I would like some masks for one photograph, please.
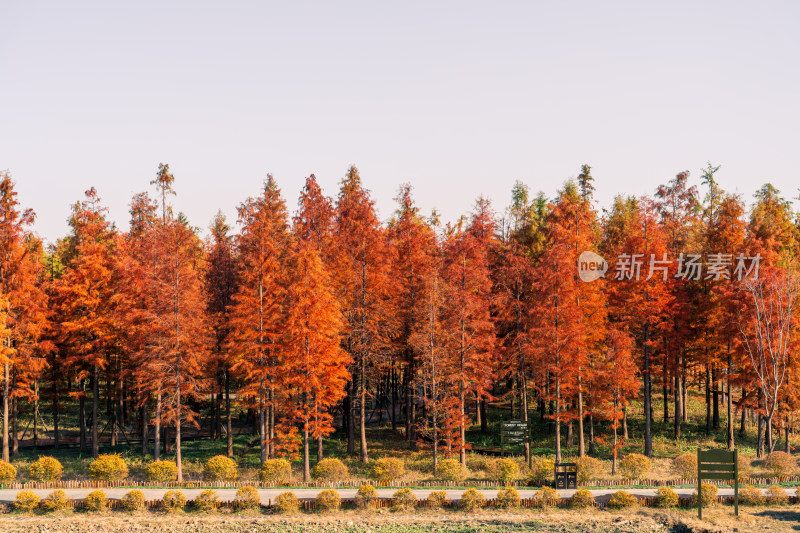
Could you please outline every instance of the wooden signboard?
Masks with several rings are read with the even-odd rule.
[[[530,441],[530,432],[528,422],[521,420],[510,420],[501,422],[501,446],[504,456],[507,451],[507,446],[513,445],[523,444]]]
[[[720,481],[733,481],[734,489],[735,516],[739,516],[738,507],[738,450],[729,451],[721,449],[707,450],[702,450],[698,447],[698,517],[702,520],[702,482],[711,480]]]

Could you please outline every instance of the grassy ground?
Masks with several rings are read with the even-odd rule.
[[[712,431],[712,436],[705,435],[705,405],[702,396],[695,394],[689,398],[689,422],[682,425],[682,438],[676,441],[672,437],[672,422],[663,422],[661,398],[658,394],[654,397],[655,419],[653,430],[654,457],[652,470],[647,477],[651,479],[669,479],[675,477],[670,470],[671,458],[683,452],[695,453],[697,446],[720,447],[725,446],[725,409],[722,403],[720,428]],[[389,456],[402,458],[408,471],[400,480],[409,482],[433,479],[433,464],[429,447],[424,445],[415,452],[399,433],[392,432],[387,422],[370,425],[367,432],[370,459]],[[19,471],[18,479],[27,479],[27,465],[41,455],[51,455],[59,459],[65,467],[64,479],[86,479],[91,458],[90,454],[81,452],[74,447],[57,450],[39,451],[25,447],[14,461]],[[184,476],[188,480],[202,478],[202,463],[213,455],[225,454],[226,444],[224,440],[190,440],[183,443]],[[235,435],[234,449],[242,480],[256,479],[259,457],[257,439],[248,435]],[[499,448],[500,421],[510,418],[510,411],[502,405],[494,405],[489,410],[489,431],[483,434],[478,427],[470,428],[466,438],[473,446]],[[324,441],[325,457],[338,457],[344,460],[353,478],[369,478],[369,465],[346,456],[346,441],[340,431]],[[548,421],[542,421],[537,412],[531,411],[533,430],[532,450],[535,455],[554,457],[554,438],[549,432]],[[623,446],[619,456],[643,450],[643,424],[641,404],[635,403],[631,407],[628,421],[630,438]],[[596,456],[605,463],[602,478],[611,479],[611,431],[607,423],[595,422]],[[124,441],[116,447],[103,446],[100,451],[122,453],[129,464],[132,479],[144,479],[144,467],[150,459],[141,457],[139,445],[132,449]],[[765,474],[755,456],[755,428],[749,425],[746,438],[738,438],[738,417],[735,423],[737,446],[741,454],[752,461],[754,476]],[[491,478],[490,468],[493,457],[468,452],[467,460],[471,481]],[[69,426],[76,422],[77,405],[64,405],[61,424],[66,424],[68,434],[76,429]],[[577,437],[570,446],[566,440],[566,429],[562,428],[564,457],[568,458],[577,456]],[[294,461],[294,471],[299,481],[301,469],[301,461]],[[523,474],[526,467],[521,457],[517,455]],[[163,458],[172,459],[173,455],[168,454]],[[588,446],[588,426],[585,430]]]
[[[293,516],[242,514],[212,514],[180,513],[167,515],[106,513],[92,514],[65,512],[59,515],[42,516],[0,515],[0,530],[11,532],[88,532],[113,531],[120,533],[167,531],[176,532],[279,532],[416,533],[426,531],[462,533],[473,532],[539,532],[544,533],[581,532],[651,533],[760,531],[787,532],[797,530],[800,512],[792,507],[770,507],[742,508],[740,518],[734,517],[731,508],[726,506],[707,510],[701,523],[693,510],[666,511],[641,509],[620,512],[560,510],[538,511],[487,511],[471,514],[448,511],[432,511],[412,513],[345,511],[329,514],[301,514]]]

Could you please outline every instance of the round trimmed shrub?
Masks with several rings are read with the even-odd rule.
[[[339,509],[341,505],[341,499],[339,494],[336,490],[328,489],[319,493],[316,498],[316,505],[318,510],[323,511],[335,511]]]
[[[780,479],[793,475],[797,472],[797,462],[793,456],[785,452],[779,451],[772,451],[764,461],[763,466],[769,471],[771,475]]]
[[[63,473],[63,468],[60,462],[56,459],[52,457],[41,457],[29,465],[29,476],[33,481],[42,482],[55,481],[60,479]]]
[[[183,509],[186,506],[187,500],[184,494],[178,490],[169,490],[162,496],[162,504],[164,509],[168,511],[175,511]]]
[[[674,458],[671,466],[671,470],[674,475],[681,479],[697,479],[698,466],[696,454],[684,453]]]
[[[417,498],[409,488],[402,488],[394,493],[392,500],[392,508],[395,510],[413,510],[416,506]]]
[[[592,493],[588,489],[582,488],[576,491],[570,499],[569,503],[571,507],[581,509],[594,506],[595,499]]]
[[[340,481],[347,478],[348,474],[348,469],[341,460],[334,458],[325,458],[318,462],[313,468],[311,473],[313,478],[325,481]]]
[[[258,475],[259,481],[267,483],[273,483],[277,485],[287,485],[291,480],[292,476],[291,465],[289,461],[283,458],[277,458],[273,459],[267,459],[259,471]]]
[[[26,512],[31,512],[38,506],[40,499],[38,495],[30,490],[23,490],[18,493],[14,502],[14,508],[19,511]]]
[[[603,463],[599,460],[593,457],[587,456],[578,458],[576,461],[577,469],[577,480],[579,484],[584,484],[592,480],[598,479],[602,475],[604,470]]]
[[[440,508],[446,506],[448,501],[447,495],[446,491],[442,490],[436,490],[430,492],[427,498],[430,506],[434,508]]]
[[[499,505],[504,508],[514,508],[519,507],[521,499],[518,491],[513,487],[509,486],[498,491],[497,500]]]
[[[533,498],[537,506],[542,507],[547,507],[556,505],[561,496],[554,488],[546,486],[542,486],[539,491],[537,491]]]
[[[637,498],[629,492],[623,490],[619,490],[613,494],[607,503],[607,506],[612,509],[622,509],[632,507],[638,504]]]
[[[486,500],[484,495],[473,488],[469,488],[462,493],[460,501],[460,507],[466,511],[471,512],[483,506]]]
[[[526,486],[543,486],[554,480],[554,461],[547,458],[540,457],[533,461],[530,473],[526,481]]]
[[[261,500],[258,491],[254,487],[246,486],[238,489],[235,496],[234,501],[233,499],[234,508],[238,510],[253,509],[259,507]]]
[[[739,497],[741,502],[746,505],[759,506],[764,504],[765,498],[760,488],[748,484],[740,488],[739,493]]]
[[[679,495],[670,487],[667,486],[663,487],[658,487],[656,494],[656,502],[658,507],[665,508],[675,508],[679,503]]]
[[[166,483],[174,481],[177,479],[177,466],[174,462],[165,460],[157,460],[149,463],[145,470],[147,481],[153,483]]]
[[[749,479],[752,473],[752,467],[751,460],[739,454],[738,459],[738,472],[740,484]]]
[[[382,483],[388,483],[402,476],[405,472],[405,467],[403,462],[400,458],[387,457],[378,459],[373,463],[371,471],[371,477],[376,480]]]
[[[59,489],[52,492],[40,502],[40,506],[44,511],[51,512],[66,509],[69,501],[64,490]]]
[[[359,508],[366,508],[376,499],[377,495],[377,490],[371,485],[368,484],[360,486],[358,490],[356,496],[356,503]]]
[[[789,497],[785,489],[777,485],[773,485],[766,489],[766,500],[768,504],[773,505],[786,505],[789,501]]]
[[[0,483],[4,484],[13,482],[16,478],[17,472],[16,468],[10,463],[5,461],[0,460]]]
[[[458,460],[450,458],[438,461],[435,470],[435,474],[436,478],[447,481],[462,481],[467,475],[467,470]]]
[[[83,501],[83,506],[86,510],[95,512],[104,511],[108,506],[108,498],[104,491],[100,490],[94,490],[85,497]]]
[[[283,492],[278,495],[275,501],[275,509],[282,514],[292,514],[298,512],[300,507],[300,502],[294,493],[290,491]]]
[[[223,455],[218,455],[209,459],[204,465],[203,474],[205,480],[210,481],[231,481],[236,479],[237,475],[237,466],[234,460]]]
[[[717,486],[709,483],[701,483],[702,497],[702,503],[704,507],[710,506],[716,503],[716,499],[718,491]],[[693,506],[698,504],[697,491],[695,490],[692,496],[691,502]]]
[[[513,482],[517,480],[520,474],[520,470],[519,463],[513,459],[509,458],[499,458],[491,462],[490,469],[490,476],[494,479],[505,485]]]
[[[640,454],[632,453],[624,457],[620,462],[619,468],[625,478],[633,480],[638,480],[650,471],[652,465],[650,459],[645,456]]]
[[[122,480],[128,476],[128,468],[123,458],[118,454],[100,454],[89,466],[89,477],[93,479],[110,482]]]
[[[198,509],[206,512],[210,512],[216,509],[219,501],[219,496],[215,490],[207,489],[201,492],[195,499],[193,502],[193,506]]]
[[[123,509],[127,511],[136,511],[144,509],[145,505],[145,498],[143,492],[140,490],[135,489],[126,493],[120,501]]]

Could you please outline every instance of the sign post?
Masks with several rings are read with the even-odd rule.
[[[530,432],[528,422],[521,420],[510,420],[501,422],[501,444],[502,454],[505,456],[507,452],[507,445],[513,445],[523,444],[530,441]]]
[[[712,450],[701,450],[698,446],[698,486],[697,490],[698,496],[698,517],[702,520],[702,482],[705,480],[714,480],[733,481],[734,487],[734,493],[735,515],[739,517],[738,504],[738,450],[731,451],[718,449]]]

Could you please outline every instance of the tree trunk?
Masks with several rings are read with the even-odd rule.
[[[9,363],[5,362],[4,367],[3,401],[3,416],[2,457],[3,461],[8,462],[10,461],[9,447],[9,393],[10,389],[9,382]]]
[[[731,377],[731,358],[730,345],[729,343],[728,351],[727,374],[727,399],[726,403],[727,407],[727,446],[729,451],[733,451],[735,446],[734,437],[734,427],[732,402],[731,385],[730,381]]]
[[[759,412],[758,416],[757,441],[757,458],[760,458],[764,456],[764,417]]]
[[[578,395],[578,416],[577,420],[578,440],[578,453],[579,457],[585,457],[585,451],[584,429],[583,410],[583,397],[581,387],[581,378],[579,375],[578,380],[579,384]]]
[[[360,461],[365,463],[368,462],[366,432],[366,382],[365,373],[366,369],[365,364],[365,357],[362,353],[361,362],[360,383],[359,414],[360,436]]]
[[[711,434],[712,423],[711,404],[711,374],[710,367],[706,365],[705,387],[706,415],[706,425],[705,434],[710,437]]]
[[[354,434],[355,430],[354,417],[354,391],[353,382],[351,379],[347,385],[347,395],[345,399],[345,408],[347,415],[346,434],[347,432],[347,454],[351,457],[355,455],[354,442]]]
[[[561,392],[560,385],[560,377],[556,377],[556,395],[554,419],[555,427],[555,462],[558,463],[562,462],[561,437],[561,427],[559,418],[560,412],[560,396]]]
[[[160,388],[157,393],[154,426],[154,461],[158,461],[160,459],[161,447],[161,393]]]
[[[650,363],[650,358],[648,342],[649,342],[649,323],[646,322],[644,328],[644,370],[643,374],[644,384],[644,406],[645,416],[644,455],[651,458],[653,453],[651,428],[652,424],[652,407],[651,386]]]
[[[148,420],[147,404],[146,399],[141,406],[140,409],[141,426],[142,440],[141,452],[143,457],[147,456],[149,452],[148,448],[149,438],[148,431],[149,427]]]
[[[18,422],[18,399],[15,395],[12,399],[12,456],[16,457],[19,453],[19,445]]]
[[[488,434],[489,430],[488,427],[487,406],[487,402],[485,398],[482,398],[480,404],[480,411],[481,417],[480,426],[480,430],[482,434]]]
[[[712,382],[713,410],[713,418],[712,425],[713,429],[720,429],[720,412],[719,399],[720,393],[718,379],[719,379],[718,372],[713,365],[711,370]]]
[[[681,435],[682,391],[680,378],[677,372],[674,378],[674,410],[675,414],[674,419],[674,423],[673,438],[676,440],[680,439]]]
[[[590,434],[589,441],[589,448],[588,453],[593,456],[596,453],[595,448],[595,440],[593,420],[593,416],[589,414],[589,430]]]
[[[86,417],[85,396],[86,388],[84,379],[80,380],[81,394],[79,399],[80,437],[80,451],[85,453],[87,445],[87,430]]]
[[[267,413],[263,403],[259,407],[259,412],[258,416],[259,424],[260,454],[260,465],[263,467],[268,456],[268,440]]]
[[[309,438],[308,423],[306,420],[303,425],[303,481],[305,482],[309,481],[310,477],[310,468],[309,445]]]
[[[623,429],[623,438],[626,442],[629,438],[627,419],[627,413],[628,409],[627,404],[623,409],[623,417],[622,421]]]
[[[226,423],[227,457],[232,458],[233,456],[233,442],[232,419],[231,410],[230,387],[230,373],[229,369],[225,369],[225,397]]]
[[[92,406],[92,457],[97,458],[99,454],[99,426],[98,422],[99,408],[99,384],[98,367],[96,363],[93,367],[92,384],[93,393]]]

